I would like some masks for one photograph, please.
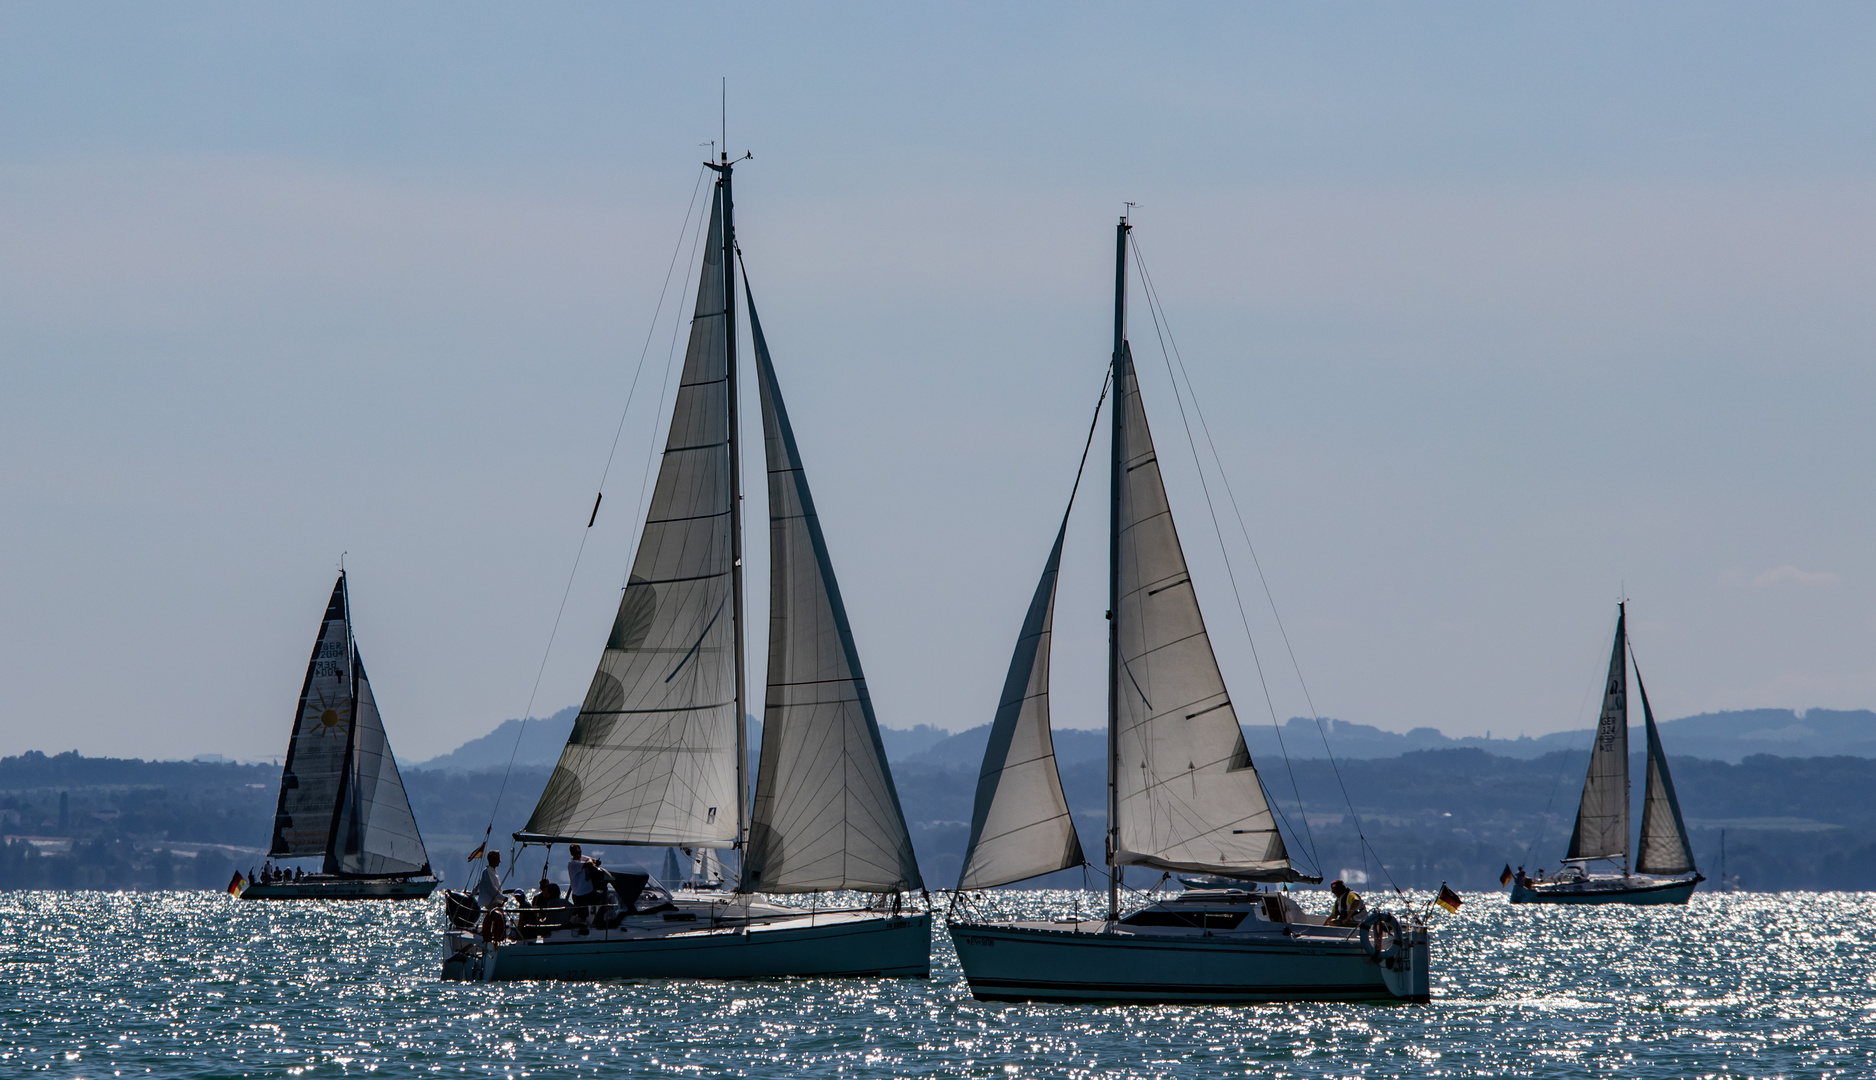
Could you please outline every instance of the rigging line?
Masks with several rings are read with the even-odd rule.
[[[1316,870],[1320,873],[1323,868],[1318,847],[1314,841],[1293,768],[1276,714],[1274,703],[1236,581],[1235,575],[1198,453],[1177,380],[1173,375],[1171,353],[1167,350],[1168,330],[1163,330],[1160,308],[1156,293],[1141,261],[1137,243],[1130,232],[1128,238],[1133,247],[1158,340],[1166,363],[1183,427],[1197,467],[1202,488],[1248,643],[1252,652],[1255,667],[1297,801],[1299,817],[1303,820],[1303,834]],[[1289,823],[1280,806],[1272,800],[1271,805],[1277,815]],[[1291,831],[1294,836],[1296,829],[1292,824]]]
[[[492,835],[492,827],[499,810],[538,691],[570,594],[599,506],[596,498],[592,518],[581,533],[581,537],[532,688],[517,731],[485,832],[484,844]],[[657,321],[668,292],[668,287],[685,234],[691,231],[690,222],[706,170],[700,169],[658,301],[609,452],[599,485],[602,494],[643,369]],[[511,855],[510,874],[514,869]]]

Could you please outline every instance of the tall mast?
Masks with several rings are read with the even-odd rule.
[[[1108,715],[1108,829],[1106,852],[1110,870],[1108,917],[1111,922],[1119,919],[1119,887],[1122,869],[1113,862],[1118,846],[1118,793],[1115,774],[1119,766],[1118,722],[1120,663],[1118,638],[1120,497],[1123,474],[1125,397],[1132,374],[1125,357],[1126,241],[1130,226],[1124,214],[1117,225],[1113,355],[1114,383],[1114,404],[1112,408],[1112,431],[1110,505],[1109,644]]]
[[[705,163],[719,173],[723,209],[722,252],[726,346],[726,390],[728,401],[729,474],[732,491],[731,509],[732,607],[734,642],[737,822],[737,846],[740,850],[746,839],[748,804],[746,701],[742,501],[743,495],[740,477],[740,440],[736,310],[734,281],[736,244],[733,221],[732,182],[733,167],[724,148],[718,163]]]
[[[1630,871],[1632,842],[1626,824],[1626,808],[1631,806],[1632,784],[1627,753],[1622,758],[1623,776],[1623,805],[1625,809],[1622,865],[1624,878],[1628,878]],[[1625,600],[1618,604],[1618,639],[1615,649],[1621,658],[1623,680],[1625,685],[1628,662],[1626,640]],[[1626,688],[1624,684],[1622,699],[1623,716],[1622,720],[1626,734],[1628,718],[1626,702]]]

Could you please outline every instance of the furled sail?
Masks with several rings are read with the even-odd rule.
[[[731,513],[734,498],[730,454],[727,292],[723,260],[724,199],[719,185],[714,204],[688,346],[666,445],[632,569],[596,672],[566,746],[521,839],[666,846],[731,846],[737,841],[739,788],[733,591]]]
[[[1115,630],[1118,648],[1113,671],[1115,760],[1111,764],[1116,795],[1109,864],[1221,873],[1253,879],[1292,880],[1296,877],[1237,720],[1212,649],[1175,528],[1128,347],[1123,341],[1115,358]]]
[[[1638,873],[1664,876],[1685,874],[1695,871],[1695,862],[1658,731],[1640,674],[1637,667],[1637,686],[1643,703],[1647,758],[1647,771],[1636,869]]]
[[[794,437],[751,296],[747,305],[757,362],[769,484],[771,559],[769,657],[763,730],[751,826],[740,888],[746,892],[800,892],[841,889],[881,892],[922,888],[922,881],[882,745],[874,711]]]
[[[352,651],[355,716],[352,732],[351,764],[340,800],[332,847],[326,858],[325,872],[343,875],[377,876],[428,872],[429,864],[403,782],[389,744],[362,660],[355,644]]]
[[[1628,723],[1626,701],[1625,606],[1619,606],[1618,620],[1601,713],[1578,814],[1566,860],[1627,859],[1629,827]]]
[[[1065,516],[1026,614],[995,715],[976,791],[969,842],[958,884],[959,890],[988,888],[1079,865],[1084,859],[1062,786],[1053,749],[1049,717],[1049,681],[1053,610],[1067,520]]]
[[[284,764],[270,855],[279,859],[326,854],[333,838],[335,816],[350,759],[349,750],[355,705],[349,682],[352,649],[345,576],[342,570],[334,587],[309,662]]]

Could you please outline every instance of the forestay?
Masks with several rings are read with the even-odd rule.
[[[1637,684],[1643,704],[1646,739],[1647,771],[1636,869],[1639,873],[1664,876],[1686,874],[1695,870],[1695,862],[1658,731],[1640,674],[1637,667]]]
[[[352,648],[355,712],[352,739],[351,765],[340,800],[332,847],[325,866],[326,873],[363,876],[411,874],[429,871],[428,859],[356,644]]]
[[[1113,673],[1115,818],[1110,863],[1289,880],[1295,876],[1215,659],[1173,521],[1128,346],[1123,341],[1115,358],[1115,549],[1117,654]]]
[[[334,587],[312,651],[283,768],[270,856],[280,858],[325,855],[333,838],[335,813],[347,770],[354,705],[348,681],[351,669],[351,640],[345,577],[342,570]]]
[[[1084,859],[1062,786],[1052,744],[1049,703],[1049,679],[1053,612],[1067,520],[1065,516],[1026,614],[995,715],[976,791],[969,842],[958,886],[959,890],[988,888],[1079,865]]]
[[[722,192],[719,186],[713,207],[689,341],[667,440],[634,563],[600,662],[565,749],[522,835],[525,839],[667,846],[733,846],[738,823],[737,719],[731,528],[731,480]]]
[[[1605,688],[1605,695],[1578,814],[1566,861],[1584,861],[1600,859],[1627,859],[1629,828],[1628,724],[1626,705],[1625,606],[1619,606],[1618,622]]]
[[[880,892],[923,887],[882,745],[873,708],[798,451],[752,299],[747,307],[757,362],[769,484],[771,559],[769,654],[763,733],[751,826],[740,890],[777,893],[845,889]]]

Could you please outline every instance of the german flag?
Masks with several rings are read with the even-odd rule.
[[[1499,880],[1501,887],[1509,885],[1513,879],[1514,875],[1508,863],[1504,867]]]
[[[228,894],[239,897],[244,890],[247,883],[244,877],[237,870],[234,874],[232,879],[227,889]]]
[[[1456,913],[1462,903],[1462,899],[1443,882],[1442,886],[1436,899],[1436,903],[1450,913]]]
[[[483,857],[485,853],[487,841],[486,840],[481,844],[468,855],[466,861],[473,862]]]

